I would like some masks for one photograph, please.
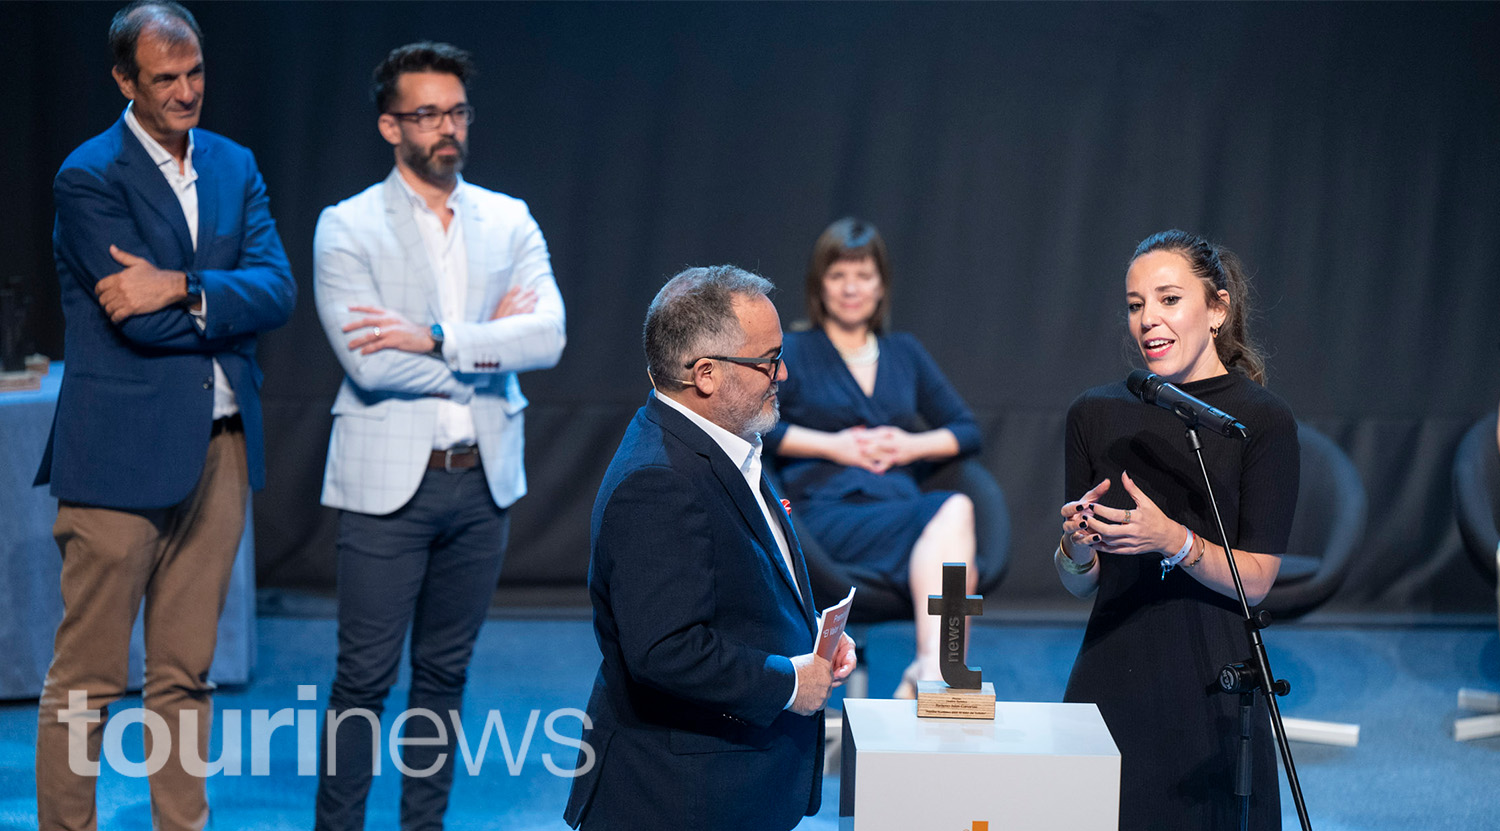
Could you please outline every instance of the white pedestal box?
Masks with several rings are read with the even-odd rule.
[[[1121,757],[1101,716],[1093,704],[997,702],[994,721],[917,718],[915,701],[849,699],[844,701],[840,806],[840,831],[1117,831]]]

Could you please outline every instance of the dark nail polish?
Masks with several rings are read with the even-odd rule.
[[[1080,521],[1079,524],[1079,528],[1082,529],[1087,527],[1087,523],[1086,520],[1084,521]]]
[[[1097,534],[1093,536],[1092,541],[1094,542],[1098,542],[1102,539],[1100,535]]]

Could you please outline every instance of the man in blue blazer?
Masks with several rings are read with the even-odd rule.
[[[769,831],[792,828],[821,805],[822,705],[854,667],[853,643],[845,635],[832,662],[811,653],[817,626],[805,564],[781,501],[760,471],[760,435],[776,424],[776,384],[786,376],[780,360],[781,332],[768,281],[731,266],[684,270],[665,285],[648,310],[644,338],[654,393],[636,414],[604,478],[594,505],[589,583],[602,662],[587,709],[589,723],[565,817],[570,826],[613,831],[675,829]]]
[[[66,369],[51,435],[37,477],[61,501],[54,533],[61,552],[64,612],[40,706],[37,745],[38,816],[40,829],[93,829],[98,754],[108,705],[125,693],[130,630],[144,597],[146,646],[145,707],[163,723],[148,732],[147,748],[169,738],[169,752],[149,759],[154,828],[202,829],[208,813],[202,767],[212,721],[210,670],[218,621],[243,527],[248,491],[264,484],[256,336],[287,321],[297,293],[255,161],[247,149],[197,127],[204,88],[200,30],[189,12],[172,2],[132,4],[115,16],[110,29],[115,81],[130,103],[120,121],[71,153],[56,176],[54,250],[66,322]],[[196,747],[182,747],[178,739],[184,720],[196,728]],[[86,740],[70,747],[70,732]]]

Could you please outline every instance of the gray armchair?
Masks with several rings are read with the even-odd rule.
[[[1313,428],[1299,423],[1298,434],[1301,456],[1299,495],[1291,535],[1276,581],[1260,608],[1270,611],[1275,620],[1294,619],[1312,611],[1332,597],[1346,577],[1353,561],[1353,556],[1364,535],[1367,516],[1367,496],[1358,472],[1349,458],[1334,442]]]
[[[1500,533],[1497,529],[1497,517],[1500,513],[1500,450],[1496,443],[1497,415],[1492,412],[1481,418],[1467,431],[1460,442],[1454,458],[1453,487],[1456,518],[1465,548],[1481,574],[1491,583],[1497,583],[1497,567],[1500,563]],[[1487,714],[1455,719],[1454,736],[1458,741],[1500,736],[1500,694],[1472,689],[1461,689],[1458,694],[1458,707]]]

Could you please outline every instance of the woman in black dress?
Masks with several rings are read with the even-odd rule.
[[[1068,683],[1065,701],[1097,703],[1122,755],[1120,830],[1169,829],[1235,829],[1240,819],[1233,778],[1239,737],[1238,697],[1215,692],[1219,667],[1250,655],[1236,593],[1198,465],[1175,414],[1135,399],[1121,382],[1086,391],[1069,408],[1065,446],[1067,502],[1062,506],[1063,533],[1053,559],[1065,588],[1078,597],[1096,596],[1087,629]],[[1264,598],[1275,580],[1289,535],[1298,490],[1299,458],[1295,419],[1285,403],[1263,387],[1264,367],[1246,332],[1246,277],[1234,255],[1195,235],[1173,230],[1154,235],[1137,246],[1125,280],[1128,328],[1148,370],[1247,424],[1250,438],[1244,442],[1201,431],[1205,461],[1248,599],[1253,606]],[[1264,702],[1257,696],[1250,828],[1281,828],[1275,747]]]

